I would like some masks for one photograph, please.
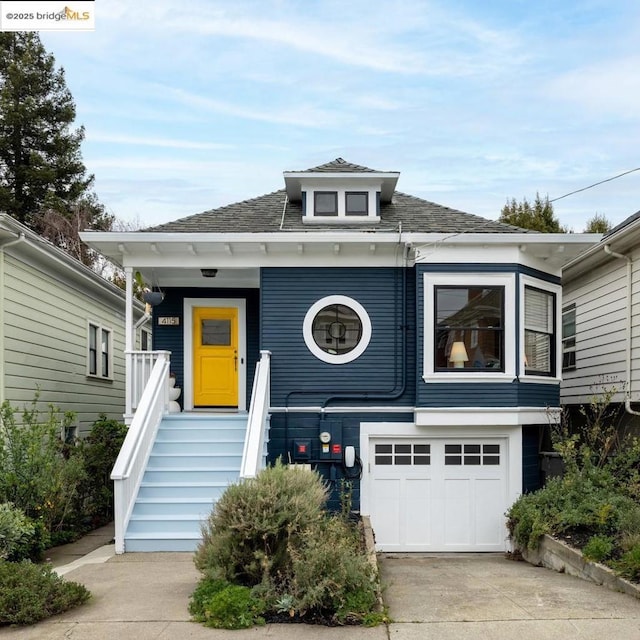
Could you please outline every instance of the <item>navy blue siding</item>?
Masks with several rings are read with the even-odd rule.
[[[522,434],[522,463],[523,493],[535,491],[541,487],[540,451],[539,447],[541,430],[543,426],[532,425],[523,427]]]
[[[375,404],[411,406],[415,405],[415,279],[409,269],[405,278],[403,268],[264,268],[261,279],[261,348],[271,350],[271,384],[272,406],[357,405]],[[321,298],[330,295],[346,295],[358,301],[366,310],[372,323],[372,338],[365,352],[353,362],[341,365],[328,364],[315,357],[306,346],[303,336],[303,322],[308,309]],[[406,326],[402,327],[403,317],[402,302],[405,283],[407,288],[406,303]],[[350,398],[338,398],[346,393]]]
[[[327,430],[334,434],[332,444],[340,443],[342,447],[355,446],[357,457],[361,457],[359,443],[361,422],[387,421],[392,422],[413,422],[413,412],[380,414],[368,413],[334,414],[302,413],[291,412],[286,414],[280,413],[272,414],[271,419],[269,450],[269,461],[273,462],[279,458],[286,462],[295,462],[293,445],[296,440],[307,440],[311,444],[310,463],[327,481],[331,490],[329,504],[330,509],[338,510],[340,503],[340,480],[344,478],[346,473],[339,456],[331,460],[322,455],[319,434],[323,431]],[[353,494],[352,509],[360,510],[360,480],[357,476],[353,481]],[[352,469],[350,473],[355,473],[358,469]]]
[[[176,385],[184,388],[184,345],[183,341],[184,331],[184,298],[237,298],[246,300],[247,373],[247,385],[248,395],[251,391],[256,364],[259,357],[259,291],[255,289],[214,289],[192,288],[170,288],[165,290],[164,301],[153,309],[154,320],[153,333],[153,350],[171,350],[171,369],[176,375]],[[180,318],[179,326],[157,325],[157,316],[171,316]],[[179,401],[182,403],[182,395]]]
[[[477,382],[427,383],[422,380],[424,352],[424,327],[425,313],[432,313],[433,309],[424,309],[424,273],[469,273],[469,284],[473,284],[473,277],[481,274],[492,273],[500,273],[526,275],[554,284],[560,284],[559,278],[519,264],[429,264],[416,266],[417,352],[417,386],[416,395],[418,407],[472,406],[485,407],[510,407],[527,406],[536,407],[559,406],[560,398],[559,384],[538,384],[516,380],[511,383],[481,383]],[[516,315],[516,326],[520,326],[518,322],[519,307],[510,311]],[[520,353],[519,343],[516,343],[516,354]]]

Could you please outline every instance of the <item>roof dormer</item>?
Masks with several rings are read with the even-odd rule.
[[[382,172],[346,162],[341,157],[333,161],[308,170],[295,172],[284,172],[284,176],[288,199],[302,202],[302,221],[306,224],[337,224],[379,223],[380,219],[380,203],[390,202],[399,176],[399,172]]]

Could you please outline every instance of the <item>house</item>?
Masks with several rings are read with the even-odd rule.
[[[562,273],[564,294],[563,307],[563,381],[561,387],[562,404],[577,418],[577,408],[590,404],[594,399],[603,400],[607,395],[611,402],[611,411],[622,430],[632,429],[638,432],[640,411],[640,305],[638,298],[640,282],[640,212],[636,212],[602,237],[601,241],[565,265]]]
[[[126,269],[129,295],[136,270],[163,296],[153,311],[154,351],[170,352],[170,365],[160,356],[145,387],[130,394],[139,405],[113,476],[116,482],[116,551],[194,548],[200,536],[199,521],[207,515],[217,494],[230,481],[253,475],[265,457],[317,468],[331,485],[335,505],[345,478],[352,484],[352,508],[371,517],[379,549],[390,551],[501,551],[507,548],[504,513],[523,490],[539,486],[538,449],[540,431],[559,406],[561,366],[561,268],[596,240],[591,235],[537,234],[397,192],[398,172],[374,170],[338,159],[308,170],[284,172],[284,189],[134,233],[85,233],[82,239]],[[170,368],[176,375],[181,414],[167,414],[166,375]],[[137,369],[134,353],[129,368]]]
[[[66,437],[86,433],[102,412],[110,418],[122,421],[125,407],[124,339],[125,327],[125,292],[103,278],[8,215],[0,213],[0,403],[6,401],[19,410],[30,405],[39,392],[38,409],[46,414],[51,403],[63,412],[74,411],[76,418]],[[151,328],[150,323],[137,329],[138,347],[143,339],[150,348]],[[144,317],[144,305],[132,301],[129,312],[135,323]]]

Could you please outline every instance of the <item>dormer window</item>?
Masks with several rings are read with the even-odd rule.
[[[348,216],[368,216],[368,202],[369,194],[366,192],[346,192],[345,196],[346,200],[345,207],[345,214]]]
[[[349,163],[338,157],[335,161],[305,171],[293,172],[284,172],[288,201],[301,203],[303,224],[316,224],[334,227],[342,225],[373,225],[381,223],[381,207],[391,202],[399,174],[395,172],[382,172]]]
[[[314,213],[318,216],[338,216],[338,194],[334,191],[318,191],[314,193]]]

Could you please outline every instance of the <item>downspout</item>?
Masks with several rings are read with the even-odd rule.
[[[626,412],[631,415],[640,416],[640,412],[634,411],[631,407],[631,377],[632,325],[632,260],[629,256],[612,251],[610,245],[604,244],[604,252],[612,257],[625,260],[627,264],[626,274],[627,303],[626,332],[626,377],[625,402],[624,404]]]
[[[0,332],[0,361],[4,362],[4,351],[5,347],[4,342],[5,333],[4,328],[4,310],[6,305],[4,304],[5,284],[5,263],[4,250],[9,247],[25,241],[25,235],[22,231],[15,239],[0,245]],[[5,401],[5,371],[6,367],[2,366],[0,373],[0,405]]]

